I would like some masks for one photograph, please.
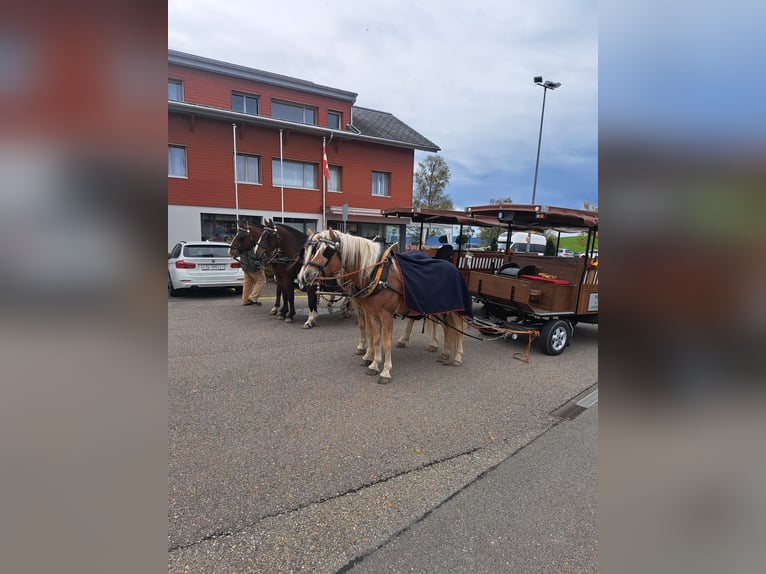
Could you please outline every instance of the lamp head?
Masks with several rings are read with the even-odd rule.
[[[543,79],[543,77],[541,76],[536,76],[533,78],[533,82],[537,84],[538,83],[542,83]]]

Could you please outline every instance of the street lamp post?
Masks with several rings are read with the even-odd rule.
[[[536,161],[531,204],[535,204],[536,191],[541,143],[545,107],[546,95],[548,90],[553,90],[561,86],[561,83],[548,81],[543,82],[543,78],[539,76],[533,79],[534,83],[544,88],[542,108],[540,126]]]

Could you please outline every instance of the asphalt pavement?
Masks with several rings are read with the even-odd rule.
[[[550,357],[533,348],[528,364],[512,357],[524,355],[525,342],[466,338],[463,367],[443,367],[425,348],[427,341],[417,327],[408,347],[394,350],[392,384],[380,385],[365,373],[353,351],[357,336],[355,321],[323,309],[315,329],[300,328],[307,315],[305,299],[299,298],[296,322],[288,325],[268,315],[274,284],[268,283],[262,307],[242,307],[233,292],[192,294],[168,300],[169,453],[168,486],[169,572],[596,572],[596,406],[568,422],[551,414],[563,405],[592,391],[597,384],[598,327],[578,324],[571,346],[560,357]],[[403,322],[396,322],[395,336],[403,330]]]

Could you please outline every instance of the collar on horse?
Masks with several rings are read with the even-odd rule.
[[[400,294],[398,290],[392,287],[388,284],[387,279],[392,263],[392,251],[395,243],[386,248],[385,244],[381,242],[380,247],[381,255],[380,260],[377,264],[373,272],[371,282],[365,287],[357,291],[350,296],[353,298],[366,298],[375,294],[387,288],[395,291]]]

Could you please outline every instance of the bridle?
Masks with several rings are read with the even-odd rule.
[[[238,261],[237,256],[245,251],[252,248],[254,244],[253,238],[251,237],[249,229],[245,228],[239,227],[237,232],[230,246],[230,251],[236,251],[236,254],[231,256]],[[236,247],[231,247],[235,242],[237,242]]]
[[[314,254],[310,260],[306,262],[306,265],[317,269],[321,275],[325,275],[326,271],[325,268],[329,264],[333,257],[337,256],[340,264],[341,261],[339,247],[340,249],[340,240],[333,240],[321,237],[323,238],[311,239],[306,243],[311,249],[311,253]],[[324,244],[324,248],[321,253],[325,260],[323,264],[316,263],[313,259],[315,257],[314,250],[319,247],[319,244]]]

